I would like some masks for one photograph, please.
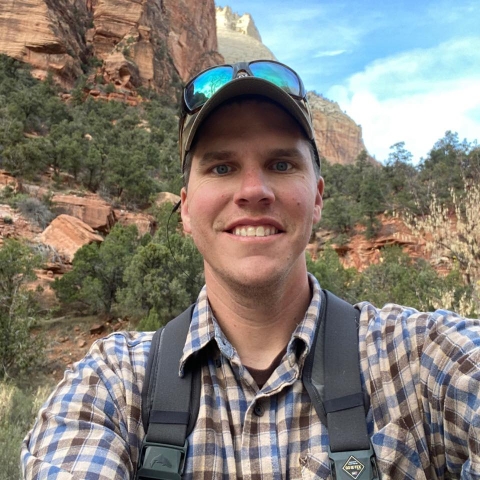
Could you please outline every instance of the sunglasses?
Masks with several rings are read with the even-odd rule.
[[[204,71],[192,79],[184,88],[183,101],[184,112],[190,114],[197,112],[218,90],[233,80],[246,76],[251,76],[265,80],[277,86],[296,99],[301,100],[305,99],[306,94],[303,82],[295,71],[283,64],[274,61],[260,60],[261,61],[241,62],[230,65],[224,65],[216,66]]]

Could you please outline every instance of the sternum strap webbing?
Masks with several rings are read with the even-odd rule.
[[[327,314],[325,327],[324,364],[325,385],[324,408],[326,412],[331,452],[354,450],[368,450],[370,446],[365,417],[365,410],[361,383],[358,342],[358,310],[354,309],[351,305],[328,292],[325,297]]]
[[[187,314],[188,321],[171,321],[164,327],[159,340],[158,355],[153,366],[151,379],[155,379],[155,384],[152,389],[154,393],[151,407],[149,424],[146,436],[146,441],[183,447],[187,434],[187,428],[191,414],[192,376],[191,370],[187,370],[183,378],[179,378],[178,374],[180,361],[190,323],[189,315]]]

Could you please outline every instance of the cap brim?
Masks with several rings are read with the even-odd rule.
[[[190,149],[196,133],[200,126],[210,113],[223,103],[233,98],[245,95],[258,95],[263,96],[275,102],[285,109],[301,126],[310,140],[314,140],[314,133],[313,126],[310,119],[310,114],[305,102],[305,110],[297,103],[298,102],[283,90],[268,81],[258,78],[249,76],[235,79],[228,83],[217,91],[204,105],[198,113],[193,115],[188,115],[183,126],[183,133],[181,159],[183,165],[185,155]]]

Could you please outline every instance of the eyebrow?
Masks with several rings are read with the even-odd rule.
[[[207,151],[199,160],[199,166],[208,166],[210,163],[220,161],[229,161],[233,159],[237,156],[237,153],[229,150]],[[298,158],[303,156],[302,152],[297,148],[275,148],[267,151],[265,156],[272,158]]]
[[[235,157],[234,152],[227,150],[215,150],[213,151],[209,151],[204,154],[199,160],[199,166],[208,166],[210,163],[218,161],[226,161],[230,160]]]
[[[295,158],[302,157],[303,155],[301,151],[297,148],[276,148],[278,149],[273,149],[268,152],[268,156],[272,157],[281,158]]]

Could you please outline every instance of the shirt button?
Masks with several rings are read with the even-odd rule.
[[[265,411],[263,406],[261,404],[257,403],[254,408],[254,414],[259,417],[263,416]]]

